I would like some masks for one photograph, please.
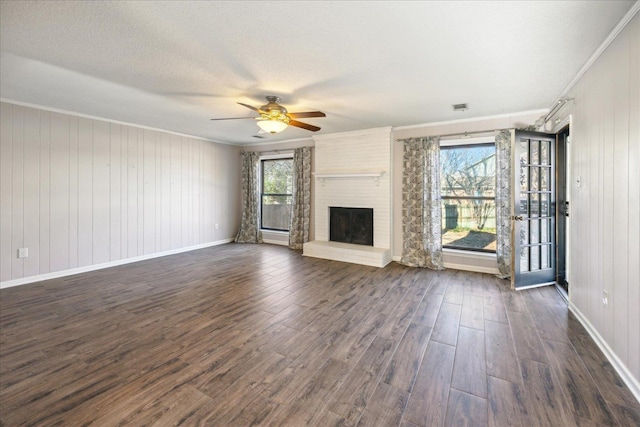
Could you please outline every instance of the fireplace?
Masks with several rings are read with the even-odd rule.
[[[373,209],[369,208],[330,207],[330,217],[329,228],[330,232],[329,241],[373,246]]]

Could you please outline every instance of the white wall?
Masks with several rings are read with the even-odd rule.
[[[638,385],[640,378],[640,63],[640,15],[636,15],[570,91],[566,97],[574,99],[561,114],[572,113],[571,144],[572,159],[571,220],[572,228],[569,252],[572,269],[569,293],[572,305],[595,330],[604,342],[635,379],[636,393],[640,392]],[[602,305],[602,290],[609,292],[609,306]],[[577,186],[578,176],[582,182]]]
[[[13,280],[148,255],[231,238],[237,231],[240,208],[240,159],[239,148],[152,130],[16,105],[2,102],[0,114],[0,281],[6,283]],[[17,249],[29,248],[29,258],[17,259]]]

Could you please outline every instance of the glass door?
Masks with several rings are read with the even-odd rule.
[[[514,213],[512,217],[514,250],[514,272],[512,282],[514,289],[552,283],[555,282],[555,135],[533,132],[517,131],[515,135],[513,187],[514,191]]]

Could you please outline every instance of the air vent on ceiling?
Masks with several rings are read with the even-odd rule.
[[[456,111],[464,111],[468,109],[468,105],[467,103],[463,103],[461,104],[454,104],[453,106],[453,110]]]
[[[253,137],[258,139],[262,139],[266,138],[265,136],[261,135],[253,135]]]

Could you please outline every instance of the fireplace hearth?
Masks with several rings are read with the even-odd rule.
[[[329,229],[330,233],[329,240],[335,242],[349,243],[362,245],[373,246],[373,209],[369,208],[330,207],[330,218]]]

